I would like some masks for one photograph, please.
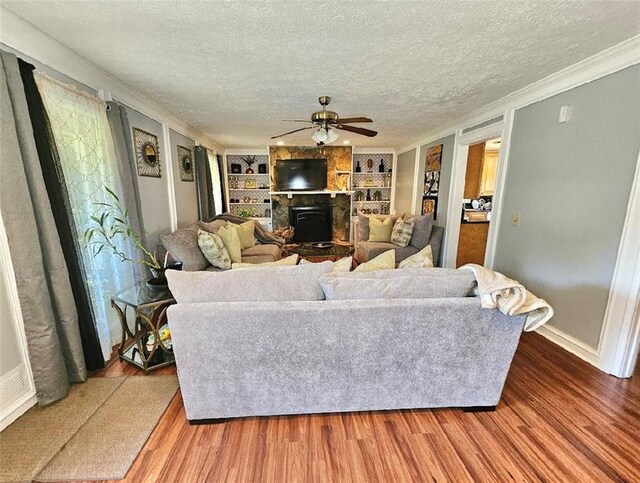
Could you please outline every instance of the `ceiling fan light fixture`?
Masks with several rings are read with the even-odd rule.
[[[338,139],[339,135],[334,129],[321,127],[313,134],[312,139],[317,143],[325,144],[330,143]]]

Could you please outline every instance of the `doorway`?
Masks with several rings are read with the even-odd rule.
[[[461,209],[461,215],[455,266],[459,267],[468,263],[484,265],[485,261],[490,226],[492,218],[493,200],[496,184],[496,176],[502,138],[498,137],[489,140],[470,145],[468,149],[463,197]]]

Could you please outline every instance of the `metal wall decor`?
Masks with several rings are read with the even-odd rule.
[[[183,146],[177,145],[177,157],[179,165],[180,171],[180,177],[181,181],[194,182],[194,175],[193,158],[192,151],[188,148]]]
[[[157,177],[161,178],[161,164],[160,160],[157,136],[140,129],[133,127],[133,136],[136,155],[137,172],[139,176]]]

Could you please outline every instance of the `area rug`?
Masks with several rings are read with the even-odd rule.
[[[65,399],[44,408],[34,407],[0,434],[0,481],[63,480],[120,479],[124,477],[176,392],[178,385],[176,376],[133,376],[125,378],[91,378],[82,384],[74,385]]]

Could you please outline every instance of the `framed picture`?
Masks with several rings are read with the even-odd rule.
[[[231,169],[231,173],[234,174],[241,174],[242,171],[241,166],[239,163],[231,163],[230,167]]]
[[[422,215],[426,215],[432,213],[433,213],[433,219],[436,220],[437,214],[437,200],[438,200],[437,196],[424,196],[422,204]]]
[[[180,173],[180,177],[181,181],[192,182],[194,181],[193,154],[189,148],[183,146],[177,145],[177,157],[179,165]]]
[[[260,163],[258,166],[258,173],[261,174],[266,174],[267,172],[267,164],[265,163]]]
[[[428,149],[426,153],[425,164],[425,172],[434,171],[439,171],[441,168],[441,161],[443,145],[442,144],[435,146]]]
[[[249,178],[244,181],[244,185],[245,189],[256,189],[257,187],[256,180],[253,178]]]
[[[139,176],[156,177],[161,179],[161,162],[159,154],[158,141],[157,136],[135,127],[133,127],[133,138],[136,156],[137,171]]]

